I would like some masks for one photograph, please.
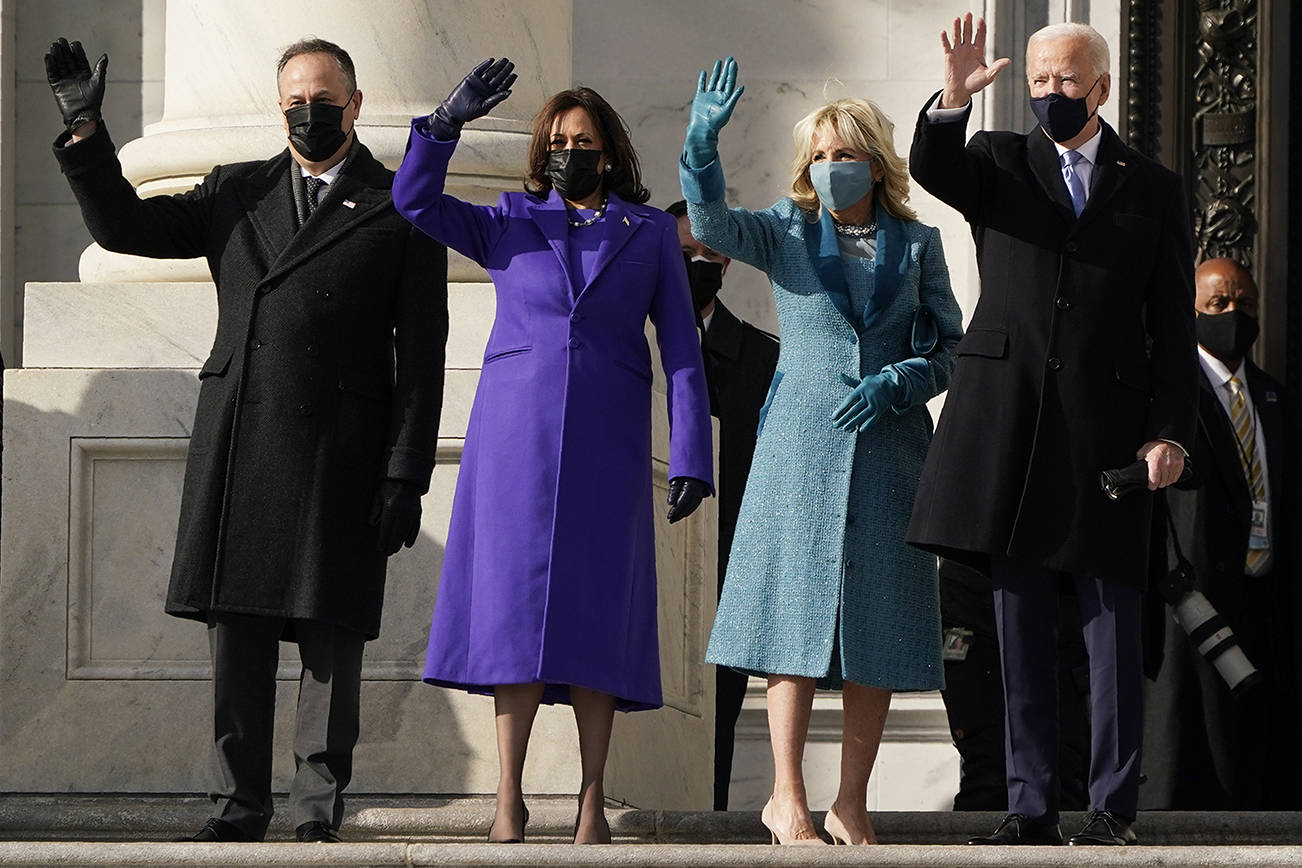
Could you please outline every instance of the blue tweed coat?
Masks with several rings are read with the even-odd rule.
[[[901,690],[933,689],[944,685],[935,557],[905,545],[904,535],[932,428],[924,403],[947,388],[954,363],[952,351],[961,336],[961,312],[952,294],[938,229],[893,218],[879,207],[874,291],[864,310],[850,310],[845,274],[829,214],[813,222],[789,198],[757,213],[725,207],[723,175],[717,160],[700,171],[680,166],[693,234],[706,245],[767,272],[774,290],[782,340],[780,360],[770,389],[706,660],[758,674],[786,674],[819,678],[825,687],[839,687],[842,681]],[[832,427],[831,418],[856,381],[906,359],[925,383],[906,404],[857,434]],[[926,357],[916,355],[910,336],[919,304],[931,307],[940,337]]]

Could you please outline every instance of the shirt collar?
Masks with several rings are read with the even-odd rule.
[[[1060,158],[1069,150],[1074,150],[1087,160],[1091,166],[1097,165],[1097,159],[1104,125],[1100,122],[1099,127],[1094,136],[1077,148],[1069,149],[1056,142],[1052,142]]]
[[[333,183],[347,161],[346,159],[340,161],[330,168],[321,173],[320,175],[314,176],[303,167],[299,166],[301,177],[316,177],[328,185]]]
[[[1199,344],[1198,351],[1203,369],[1213,384],[1218,387],[1224,387],[1229,381],[1232,376],[1236,377],[1242,385],[1246,386],[1245,375],[1246,360],[1241,360],[1236,370],[1232,372],[1225,363],[1211,354]]]

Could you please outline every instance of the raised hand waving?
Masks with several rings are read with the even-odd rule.
[[[692,168],[701,168],[713,161],[717,154],[718,133],[727,123],[745,87],[737,85],[738,65],[731,56],[724,60],[717,60],[709,74],[704,71],[700,73],[697,92],[693,100],[686,134],[684,155],[688,166]]]
[[[944,87],[941,106],[945,108],[958,108],[966,105],[973,94],[983,89],[993,81],[999,72],[1011,63],[1010,58],[1000,58],[987,66],[985,59],[986,25],[983,18],[977,18],[974,32],[972,13],[968,12],[961,19],[955,18],[953,24],[953,44],[945,31],[941,31],[941,41],[945,54]]]
[[[513,71],[514,65],[507,57],[498,59],[490,58],[482,62],[457,85],[439,107],[430,116],[428,122],[430,130],[438,140],[448,141],[458,138],[463,125],[472,120],[485,116],[498,104],[510,96],[510,89],[517,79]]]

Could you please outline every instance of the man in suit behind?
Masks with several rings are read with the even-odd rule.
[[[1298,594],[1292,545],[1298,531],[1293,468],[1299,432],[1287,411],[1284,388],[1246,357],[1258,333],[1258,290],[1248,270],[1227,258],[1204,261],[1195,272],[1200,397],[1197,432],[1192,445],[1192,460],[1202,483],[1195,489],[1164,492],[1177,538],[1168,558],[1158,559],[1164,569],[1176,567],[1175,549],[1192,563],[1195,584],[1234,632],[1245,654],[1263,676],[1261,682],[1232,698],[1225,683],[1170,617],[1152,619],[1160,632],[1152,641],[1163,649],[1161,667],[1145,695],[1144,809],[1203,810],[1297,810],[1302,807],[1302,757],[1296,733],[1302,709],[1296,636]],[[1149,598],[1169,613],[1154,589]],[[1168,529],[1164,515],[1155,518],[1164,534]]]
[[[972,95],[990,83],[1009,60],[984,63],[985,23],[968,14],[944,35],[945,86],[919,114],[911,156],[911,172],[923,188],[963,213],[975,238],[982,292],[965,337],[955,349],[958,359],[946,404],[924,466],[907,537],[915,545],[988,572],[992,579],[1006,703],[1005,743],[1009,814],[992,835],[971,839],[974,844],[1057,844],[1063,839],[1058,825],[1057,586],[1065,577],[1075,585],[1090,666],[1091,707],[1090,816],[1071,844],[1122,844],[1134,841],[1142,723],[1141,594],[1146,581],[1151,496],[1145,493],[1113,503],[1099,490],[1099,471],[1145,460],[1151,490],[1177,481],[1193,436],[1197,385],[1192,303],[1192,234],[1180,178],[1125,145],[1097,113],[1111,93],[1107,44],[1095,30],[1080,24],[1050,25],[1027,40],[1027,70],[1032,106],[1041,125],[1027,134],[979,131],[963,146]]]
[[[759,419],[778,361],[779,345],[775,337],[738,318],[716,297],[731,260],[692,237],[685,200],[678,200],[665,210],[676,218],[695,308],[702,321],[704,362],[712,415],[720,420],[719,485],[718,591],[722,590],[738,516],[755,449]],[[737,721],[745,696],[748,676],[727,667],[717,667],[714,809],[727,811]]]
[[[286,48],[277,67],[279,98],[290,147],[268,161],[217,166],[189,193],[140,199],[124,176],[101,113],[107,56],[92,70],[79,43],[55,42],[46,58],[47,74],[67,127],[53,145],[94,239],[111,251],[161,258],[206,257],[218,293],[218,322],[212,353],[202,367],[166,611],[207,623],[213,669],[213,816],[190,841],[261,841],[271,816],[272,733],[279,640],[296,640],[302,661],[294,742],[296,772],[290,791],[290,814],[299,841],[336,842],[358,729],[363,642],[378,636],[387,557],[420,533],[420,496],[428,487],[435,456],[447,331],[446,251],[395,213],[390,194],[393,176],[357,140],[355,128],[362,100],[351,59],[342,47],[311,38]]]

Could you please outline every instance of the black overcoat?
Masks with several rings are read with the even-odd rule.
[[[212,613],[233,612],[331,622],[373,637],[378,636],[386,563],[368,514],[378,485],[386,477],[410,481],[425,491],[433,469],[442,398],[447,327],[446,250],[409,225],[392,207],[392,175],[359,144],[309,220],[299,230],[290,172],[298,169],[287,150],[267,161],[217,166],[189,193],[140,199],[124,177],[108,132],[102,124],[93,136],[66,147],[66,132],[54,146],[94,240],[110,251],[160,258],[206,257],[217,290],[219,318],[213,347],[199,374],[201,385],[189,449],[177,539],[166,609],[177,616],[206,620]]]
[[[1195,584],[1235,633],[1242,649],[1263,674],[1262,683],[1233,698],[1221,678],[1199,654],[1153,588],[1147,602],[1163,614],[1148,621],[1155,634],[1146,638],[1159,655],[1156,678],[1146,686],[1143,770],[1146,780],[1141,789],[1141,808],[1188,810],[1299,810],[1302,799],[1297,783],[1302,774],[1302,746],[1298,742],[1296,721],[1302,717],[1302,671],[1296,638],[1301,596],[1297,589],[1297,544],[1300,529],[1296,494],[1298,446],[1302,438],[1295,415],[1286,411],[1284,387],[1250,362],[1246,363],[1246,379],[1265,442],[1272,535],[1272,566],[1264,576],[1246,577],[1244,571],[1252,511],[1251,498],[1230,421],[1205,374],[1201,374],[1198,426],[1192,449],[1199,485],[1191,489],[1168,489],[1165,494],[1180,551],[1193,565]],[[1154,518],[1166,547],[1165,557],[1154,558],[1155,568],[1165,572],[1177,564],[1164,514]]]
[[[1098,488],[1099,471],[1132,463],[1139,446],[1158,438],[1189,446],[1195,426],[1197,362],[1193,328],[1192,229],[1180,178],[1124,144],[1105,123],[1089,199],[1079,219],[1074,215],[1054,145],[1038,127],[1028,134],[980,131],[964,147],[965,122],[930,123],[921,112],[911,152],[911,173],[923,188],[960,211],[973,229],[982,292],[966,334],[956,348],[957,366],[921,477],[907,539],[913,544],[985,571],[991,554],[1023,557],[1052,568],[1142,587],[1145,581],[1152,495],[1145,493],[1111,503]]]
[[[779,343],[773,336],[740,319],[717,299],[703,343],[706,375],[712,413],[720,422],[719,473],[718,482],[719,516],[718,581],[721,592],[743,496],[755,449],[760,412],[767,397],[779,355]]]

